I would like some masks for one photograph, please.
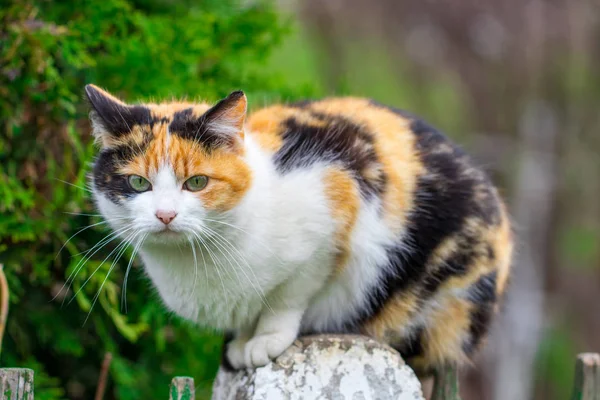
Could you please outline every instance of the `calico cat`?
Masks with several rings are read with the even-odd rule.
[[[93,167],[92,188],[97,206],[115,231],[138,250],[147,273],[167,308],[187,320],[235,334],[226,351],[226,360],[235,368],[263,366],[283,352],[302,333],[358,333],[368,335],[396,348],[413,368],[423,371],[468,361],[483,339],[508,281],[512,248],[511,230],[505,207],[485,173],[473,165],[467,155],[431,126],[406,112],[362,98],[335,98],[266,107],[246,117],[247,99],[239,90],[212,106],[208,104],[174,103],[128,105],[95,86],[85,87],[91,107],[92,130],[101,148]]]

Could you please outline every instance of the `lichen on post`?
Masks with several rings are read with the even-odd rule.
[[[195,400],[195,390],[194,379],[190,377],[176,377],[172,379],[170,389],[170,395],[169,400]]]
[[[2,368],[0,371],[0,400],[34,400],[34,371],[26,368]]]

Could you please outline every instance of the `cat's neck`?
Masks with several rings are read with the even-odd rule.
[[[254,139],[251,133],[246,133],[245,138],[245,158],[252,171],[252,180],[250,188],[244,197],[232,212],[236,223],[245,229],[255,229],[254,225],[266,219],[271,219],[277,212],[277,201],[278,177],[270,154],[264,151]]]

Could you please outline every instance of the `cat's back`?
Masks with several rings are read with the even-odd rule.
[[[253,113],[248,120],[248,128],[263,149],[271,153],[276,169],[282,174],[314,166],[329,165],[353,180],[361,201],[380,203],[387,226],[396,234],[415,222],[415,215],[435,210],[446,223],[453,225],[448,231],[453,231],[467,218],[483,220],[485,224],[498,223],[505,217],[501,202],[494,188],[484,172],[475,166],[467,155],[444,135],[424,121],[404,111],[378,103],[370,99],[351,97],[334,97],[320,100],[270,106]]]

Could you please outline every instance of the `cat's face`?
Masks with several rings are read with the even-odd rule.
[[[242,92],[235,92],[214,106],[178,103],[154,105],[150,104],[129,106],[95,86],[87,85],[86,92],[92,107],[91,117],[95,136],[102,147],[94,165],[92,180],[93,193],[100,211],[119,235],[134,242],[143,238],[152,242],[175,243],[194,240],[209,233],[223,216],[240,202],[250,185],[252,177],[250,169],[244,160],[243,129],[246,107],[246,98]]]

